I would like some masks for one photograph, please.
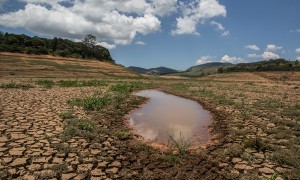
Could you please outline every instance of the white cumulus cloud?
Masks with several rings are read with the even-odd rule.
[[[240,57],[234,57],[236,56],[231,57],[227,55],[225,55],[221,58],[221,62],[226,63],[231,63],[235,64],[240,63],[245,63],[246,62],[245,59],[244,59]]]
[[[267,47],[265,51],[270,52],[276,52],[277,50],[281,50],[282,48],[283,47],[279,46],[273,44],[269,44],[268,46],[267,44]]]
[[[214,62],[215,61],[213,56],[202,56],[201,58],[196,61],[196,65],[199,65],[207,63]]]
[[[110,44],[106,42],[102,42],[98,43],[98,44],[110,50],[116,48],[116,45],[114,44]]]
[[[300,61],[300,56],[295,58],[297,59],[296,60]]]
[[[137,34],[147,35],[147,34],[159,31],[161,26],[161,22],[157,16],[157,14],[163,15],[174,11],[174,0],[169,0],[159,1],[155,0],[151,1],[141,0],[122,0],[124,1],[114,0],[110,1],[104,0],[87,0],[83,1],[79,0],[18,0],[25,2],[26,6],[22,9],[12,12],[7,12],[3,14],[0,14],[0,25],[13,28],[24,28],[29,31],[41,34],[49,35],[73,39],[81,39],[87,34],[94,34],[97,38],[98,42],[113,42],[113,45],[107,46],[113,49],[115,45],[121,44],[124,45],[132,43]],[[163,9],[160,5],[172,5],[172,9]],[[68,2],[70,6],[65,6],[58,4],[62,2]]]
[[[267,51],[262,54],[262,57],[264,60],[277,59],[281,57],[279,55],[272,52]]]
[[[200,0],[198,1],[191,1],[193,2],[187,4],[181,3],[183,16],[176,19],[176,26],[175,30],[172,31],[172,35],[176,35],[189,34],[199,35],[199,31],[198,33],[196,28],[199,23],[204,23],[209,19],[220,16],[226,17],[226,10],[225,6],[219,3],[218,0]]]
[[[294,51],[297,53],[300,53],[300,48],[298,48]]]
[[[138,41],[136,42],[135,43],[135,44],[140,45],[146,45],[146,43],[142,41]]]
[[[261,49],[256,45],[252,44],[254,45],[246,45],[245,48],[257,51]]]

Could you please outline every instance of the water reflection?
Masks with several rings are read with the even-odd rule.
[[[193,138],[197,144],[202,144],[208,141],[210,137],[207,126],[211,124],[211,117],[208,111],[204,110],[201,105],[194,101],[172,95],[156,90],[143,90],[134,94],[139,96],[148,97],[150,100],[139,109],[135,110],[130,117],[130,122],[136,129],[138,134],[144,137],[145,141],[152,141],[167,144],[170,135],[176,139],[178,139],[182,136],[187,139],[188,138]]]

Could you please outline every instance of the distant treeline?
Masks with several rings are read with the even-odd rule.
[[[58,38],[49,39],[37,37],[30,37],[26,35],[22,34],[20,35],[16,34],[4,33],[0,32],[0,52],[5,52],[22,53],[42,55],[52,55],[65,57],[80,58],[92,58],[104,61],[115,62],[111,57],[109,50],[103,47],[96,44],[96,37],[92,35],[87,35],[85,39],[81,42],[74,42],[70,40],[66,39]]]
[[[226,67],[220,67],[218,70],[219,73],[230,72],[246,72],[265,71],[300,71],[300,64],[298,60],[294,61],[288,61],[284,59],[277,59],[275,60],[263,61],[251,63],[243,63],[232,66]]]

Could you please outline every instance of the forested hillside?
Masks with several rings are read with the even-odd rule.
[[[277,59],[275,60],[263,61],[251,63],[244,63],[238,64],[234,66],[224,67],[220,67],[218,70],[219,73],[228,72],[247,72],[266,71],[300,71],[300,65],[299,61],[288,61],[284,59]]]
[[[4,33],[0,32],[0,52],[5,52],[22,53],[42,55],[52,55],[65,57],[80,58],[92,58],[97,59],[103,61],[107,61],[114,62],[111,56],[109,50],[99,45],[96,45],[96,37],[92,35],[87,35],[82,42],[74,42],[68,39],[56,38],[51,39],[36,37],[32,37],[22,34],[20,35],[16,34]]]

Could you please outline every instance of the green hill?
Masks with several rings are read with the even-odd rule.
[[[181,76],[192,77],[196,77],[203,76],[209,74],[217,73],[219,68],[222,67],[232,66],[234,64],[229,63],[215,62],[211,62],[213,63],[208,63],[195,66],[189,68],[185,71],[174,74],[171,75]]]
[[[274,60],[266,60],[257,62],[249,63],[243,63],[228,67],[220,67],[218,70],[219,73],[228,72],[248,72],[267,71],[300,71],[300,65],[298,61],[288,61],[284,59],[276,59]]]

